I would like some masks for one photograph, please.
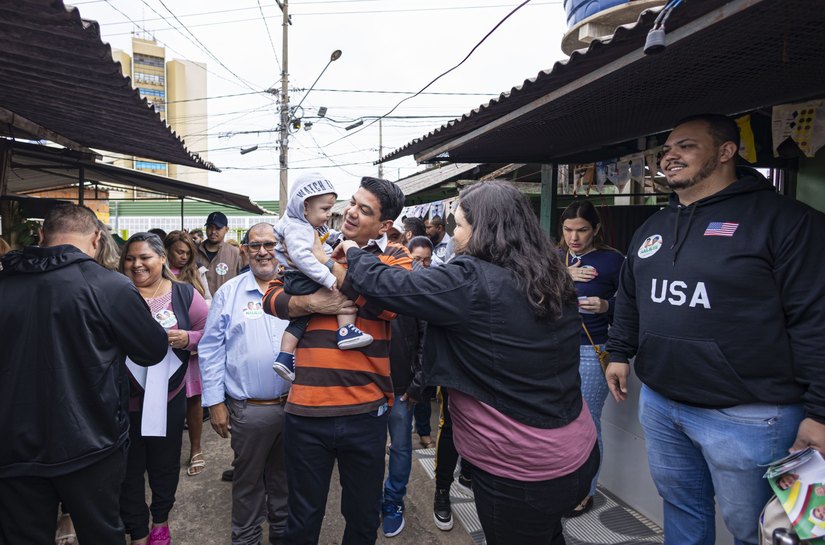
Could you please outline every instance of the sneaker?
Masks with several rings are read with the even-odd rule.
[[[460,473],[457,480],[457,487],[460,492],[465,495],[471,497],[475,497],[472,489],[472,481],[471,477],[464,474]]]
[[[436,489],[434,500],[434,507],[433,514],[435,523],[438,528],[443,531],[448,531],[452,529],[453,525],[453,520],[451,510],[450,494],[449,489]]]
[[[290,383],[294,381],[295,377],[294,370],[294,355],[286,352],[279,352],[273,367],[276,373],[284,380]]]
[[[168,526],[157,526],[152,528],[148,538],[147,545],[171,545],[171,538],[170,531]]]
[[[397,504],[391,501],[385,501],[383,505],[383,532],[386,537],[393,537],[399,534],[403,530],[405,525],[404,510],[403,504]]]
[[[373,343],[373,337],[370,335],[363,332],[352,324],[348,324],[345,326],[338,329],[337,336],[337,345],[339,349],[344,350],[363,347]]]

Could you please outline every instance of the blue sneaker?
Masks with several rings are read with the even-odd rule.
[[[373,343],[373,336],[363,332],[352,324],[347,324],[347,325],[338,329],[337,336],[337,345],[339,349],[344,350],[363,347]]]
[[[290,383],[294,381],[295,377],[294,370],[294,355],[286,352],[279,352],[273,367],[276,373],[284,380]]]
[[[385,537],[393,537],[401,533],[405,525],[404,511],[404,507],[403,503],[400,504],[387,500],[383,503],[383,530]]]

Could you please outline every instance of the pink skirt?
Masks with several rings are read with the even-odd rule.
[[[197,354],[193,354],[189,359],[188,366],[185,376],[186,398],[202,395],[202,381],[199,367]]]

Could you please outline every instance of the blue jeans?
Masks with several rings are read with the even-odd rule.
[[[758,466],[785,456],[795,438],[799,424],[804,417],[803,405],[747,404],[724,409],[700,408],[672,401],[644,386],[641,391],[638,416],[644,429],[651,475],[664,504],[665,545],[715,545],[715,495],[727,527],[738,545],[758,543],[757,529],[760,512],[772,494],[768,483],[762,476],[766,468]]]
[[[579,369],[581,380],[581,389],[583,397],[588,407],[595,425],[597,433],[600,460],[603,460],[604,452],[601,431],[601,418],[603,407],[609,391],[600,363],[592,345],[580,345],[580,365]],[[594,496],[599,475],[598,470],[591,484],[588,496]],[[604,350],[604,345],[597,345]]]
[[[384,483],[384,501],[390,501],[399,505],[403,503],[411,471],[412,459],[412,441],[410,432],[413,412],[409,405],[409,401],[400,401],[400,396],[396,395],[395,402],[389,414],[388,425],[391,443],[387,477]]]

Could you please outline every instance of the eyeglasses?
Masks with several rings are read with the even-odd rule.
[[[272,241],[265,242],[253,242],[245,244],[248,248],[254,252],[259,252],[262,246],[266,251],[271,252],[275,249],[276,242]]]
[[[430,265],[432,261],[431,257],[412,256],[413,261],[420,262],[424,265]]]

